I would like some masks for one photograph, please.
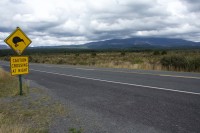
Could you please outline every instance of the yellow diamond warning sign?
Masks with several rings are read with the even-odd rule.
[[[12,57],[11,56],[10,61],[11,75],[15,75],[28,74],[29,72],[29,71],[28,56],[14,56],[16,57]]]
[[[4,40],[6,44],[7,43],[18,55],[21,55],[26,48],[27,47],[31,44],[32,41],[28,38],[24,32],[18,27],[17,28],[10,36],[9,36]]]

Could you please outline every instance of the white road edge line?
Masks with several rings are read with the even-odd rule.
[[[114,81],[105,80],[93,78],[79,76],[71,75],[57,73],[45,71],[38,70],[34,69],[30,69],[30,70],[39,72],[51,74],[63,76],[78,78],[92,80],[104,82],[119,84],[133,86],[148,88],[160,90],[162,90],[176,92],[190,94],[196,95],[200,95],[200,93],[191,92],[187,91],[183,91],[171,89],[157,87],[149,86],[142,85],[136,84],[127,83]]]

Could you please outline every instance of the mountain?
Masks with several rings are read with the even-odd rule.
[[[6,45],[0,45],[0,50],[3,49],[8,49],[10,47]]]
[[[110,49],[179,49],[196,48],[200,49],[200,42],[194,42],[181,39],[163,38],[137,37],[133,38],[119,39],[114,39],[102,41],[92,42],[81,45],[70,45],[52,46],[46,46],[36,47],[39,48],[57,48],[61,49],[65,48],[70,49],[93,49],[97,50]]]
[[[147,38],[137,37],[139,38],[135,38],[119,39],[115,39],[103,41],[95,42],[88,43],[81,46],[80,47],[91,49],[122,49],[139,48],[185,48],[189,47],[190,48],[195,47],[199,47],[200,49],[200,42],[194,42],[181,39],[177,39],[163,38]]]

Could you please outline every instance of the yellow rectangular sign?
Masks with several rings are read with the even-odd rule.
[[[11,75],[17,75],[28,74],[29,72],[29,65],[28,56],[15,56],[14,58],[14,56],[10,58],[10,63]]]

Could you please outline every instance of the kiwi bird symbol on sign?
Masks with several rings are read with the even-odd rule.
[[[17,43],[22,42],[26,45],[24,41],[24,40],[17,36],[15,36],[12,40],[12,41],[15,45],[15,47],[18,47],[20,45]]]

